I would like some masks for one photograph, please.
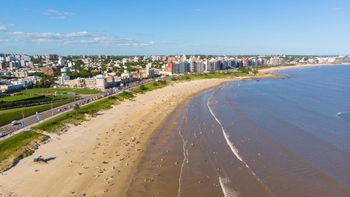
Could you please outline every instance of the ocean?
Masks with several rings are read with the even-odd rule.
[[[255,196],[306,196],[350,196],[350,65],[333,65],[319,67],[285,70],[278,73],[285,77],[278,79],[270,79],[239,81],[231,82],[224,85],[204,92],[194,97],[176,109],[166,120],[158,130],[152,140],[149,147],[142,158],[128,190],[128,196]]]

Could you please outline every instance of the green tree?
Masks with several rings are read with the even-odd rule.
[[[79,58],[76,62],[75,60],[75,65],[72,67],[77,70],[81,70],[82,66],[83,64],[84,66],[84,62],[80,59]]]
[[[75,104],[74,106],[74,110],[76,110],[76,111],[80,110],[80,108],[79,104]]]
[[[55,82],[54,77],[52,76],[47,75],[43,74],[40,74],[41,79],[39,83],[37,85],[38,87],[43,88],[47,88],[52,86]]]

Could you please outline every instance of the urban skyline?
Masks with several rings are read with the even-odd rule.
[[[263,55],[278,54],[313,55],[350,55],[350,39],[347,34],[350,30],[350,14],[346,11],[350,9],[350,4],[347,0],[299,1],[289,1],[279,2],[271,0],[260,2],[255,0],[247,1],[229,1],[225,0],[217,2],[191,0],[187,1],[160,1],[156,0],[145,2],[109,1],[102,3],[98,1],[91,1],[87,4],[82,1],[24,1],[18,0],[16,4],[16,13],[11,9],[4,9],[0,14],[0,53],[37,54],[86,55],[161,55],[187,54],[224,55],[261,54]]]
[[[331,64],[340,63],[350,58],[347,56],[320,57],[308,56],[244,56],[239,57],[219,56],[131,56],[127,57],[113,56],[72,56],[46,55],[42,56],[36,55],[32,56],[20,54],[0,54],[0,92],[11,92],[33,87],[47,87],[54,86],[76,88],[101,89],[117,87],[123,83],[127,83],[147,79],[152,79],[156,77],[163,77],[193,73],[207,73],[225,71],[236,71],[240,69],[249,69],[252,67],[257,68],[263,66],[285,66],[311,64]]]

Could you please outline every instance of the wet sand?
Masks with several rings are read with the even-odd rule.
[[[350,196],[350,166],[349,125],[343,117],[339,117],[339,111],[349,109],[349,93],[348,85],[350,80],[346,67],[342,66],[338,73],[333,68],[323,67],[319,70],[297,70],[292,74],[298,76],[287,80],[277,79],[269,79],[257,81],[231,82],[221,87],[201,93],[179,107],[168,117],[152,139],[151,144],[142,158],[127,193],[128,196],[215,196],[311,196],[330,196],[345,197]]]
[[[150,146],[144,155],[136,172],[128,191],[127,195],[136,197],[145,196],[160,196],[164,197],[169,196],[187,197],[196,196],[208,196],[217,197],[224,196],[228,197],[243,196],[274,196],[269,190],[239,156],[235,157],[222,134],[222,129],[210,111],[207,105],[212,92],[216,90],[209,90],[193,98],[188,102],[182,105],[173,112],[165,121],[162,127],[158,129],[157,133],[153,138]]]
[[[213,79],[180,83],[142,95],[138,95],[135,101],[127,101],[80,125],[71,127],[68,132],[60,136],[52,135],[52,140],[48,144],[42,145],[35,154],[56,158],[47,164],[34,164],[31,157],[24,159],[16,166],[10,170],[0,175],[0,196],[129,196],[167,196],[171,194],[185,196],[202,195],[221,196],[225,194],[229,196],[243,195],[250,196],[271,196],[270,186],[262,183],[265,179],[256,179],[255,174],[255,168],[269,169],[262,163],[256,162],[256,156],[260,157],[262,153],[258,152],[248,162],[242,162],[238,157],[232,157],[232,151],[223,135],[216,135],[214,131],[222,129],[209,112],[206,105],[192,107],[202,109],[195,112],[209,121],[204,125],[200,123],[191,125],[189,117],[196,121],[197,116],[184,115],[184,104],[179,105],[198,92],[217,86],[229,80]],[[311,177],[316,180],[320,177],[311,171]],[[185,125],[185,130],[176,130],[181,124]],[[159,132],[152,138],[158,128],[165,132]],[[278,69],[288,69],[294,67],[284,67]],[[339,187],[335,183],[332,188]],[[346,189],[340,188],[347,194]],[[287,158],[285,162],[291,161]],[[166,124],[162,124],[165,119]],[[148,146],[151,141],[152,146]]]
[[[0,196],[125,196],[132,177],[140,157],[146,148],[152,135],[156,129],[171,112],[181,103],[200,91],[220,85],[229,80],[221,79],[210,79],[208,80],[200,80],[176,84],[141,95],[137,96],[134,101],[126,101],[106,111],[102,115],[85,122],[78,126],[73,126],[65,133],[59,136],[52,133],[50,142],[40,147],[34,154],[56,158],[45,164],[37,164],[32,161],[33,157],[25,158],[15,167],[0,175]]]
[[[299,65],[285,66],[277,66],[268,68],[260,69],[259,72],[262,73],[273,73],[279,71],[291,69],[300,69],[307,68],[320,67],[324,66],[339,65],[337,64],[297,64]]]

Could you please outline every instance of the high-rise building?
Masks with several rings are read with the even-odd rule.
[[[64,58],[61,56],[60,55],[58,62],[58,66],[63,67],[64,67],[65,63]]]
[[[167,71],[173,73],[173,57],[168,57],[167,64]]]

